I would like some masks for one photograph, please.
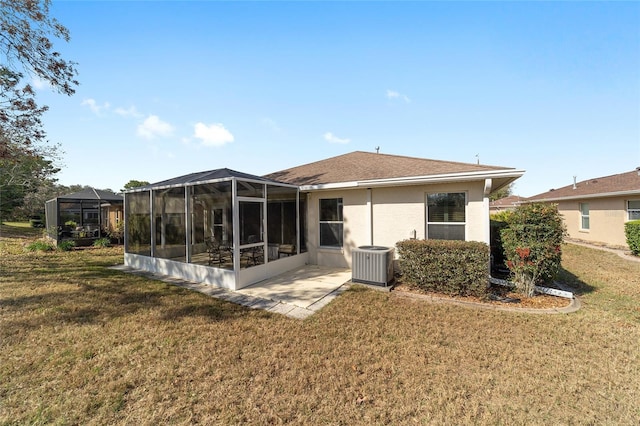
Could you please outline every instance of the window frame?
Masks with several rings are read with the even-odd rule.
[[[344,201],[342,197],[337,197],[333,198],[322,198],[318,200],[318,244],[320,248],[335,249],[342,249],[344,246]],[[340,230],[340,234],[338,237],[338,244],[323,244],[322,237],[323,233],[322,231],[323,225],[338,225]],[[337,201],[335,216],[339,220],[323,220],[323,201],[333,201],[333,200]]]
[[[579,229],[582,231],[589,231],[590,229],[590,208],[589,203],[579,203],[579,210],[580,216]],[[586,213],[585,215],[584,208],[585,206],[586,208]],[[585,218],[586,220],[586,227],[584,226],[585,224]]]
[[[631,199],[626,201],[627,213],[627,221],[640,220],[640,199]],[[636,208],[631,208],[629,204],[633,202],[638,203],[638,207]],[[637,217],[633,218],[632,217],[632,213],[636,213]]]
[[[467,241],[467,237],[468,198],[468,191],[449,191],[447,192],[433,192],[425,194],[425,222],[426,226],[425,233],[426,239],[430,239],[429,232],[429,225],[441,225],[459,227],[463,229],[463,239],[446,239],[449,240]],[[429,208],[429,196],[444,194],[448,195],[453,194],[462,194],[464,197],[464,221],[444,221],[440,222],[430,221]]]

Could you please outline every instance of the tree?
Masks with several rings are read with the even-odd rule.
[[[59,196],[81,191],[88,186],[76,185],[67,186],[48,181],[44,181],[35,191],[25,194],[22,205],[14,209],[12,216],[16,219],[23,219],[35,216],[42,216],[45,208],[46,201],[53,199]]]
[[[15,207],[12,213],[12,218],[19,220],[23,220],[35,216],[43,217],[46,201],[53,199],[57,197],[79,192],[92,186],[75,184],[68,186],[58,184],[53,182],[45,181],[42,185],[38,186],[35,191],[25,194],[22,205]],[[101,190],[112,193],[115,192],[108,188],[100,188]]]
[[[21,219],[40,214],[44,211],[44,201],[54,197],[45,198],[50,194],[55,185],[53,180],[44,176],[48,171],[42,172],[40,171],[54,166],[40,163],[48,161],[37,157],[25,157],[19,162],[14,162],[6,174],[4,167],[0,179],[0,214],[4,217],[11,217],[17,219]],[[0,159],[0,164],[4,163]]]
[[[30,84],[22,82],[26,73],[28,77],[36,77],[50,84],[52,88],[63,94],[72,95],[77,84],[75,64],[62,59],[60,54],[53,50],[53,37],[69,42],[69,31],[48,14],[51,0],[0,0],[0,49],[4,55],[0,59],[0,215],[10,215],[15,208],[23,204],[25,196],[42,186],[55,181],[53,177],[60,169],[54,164],[59,158],[60,146],[48,144],[41,118],[48,108],[44,106],[38,106],[35,100],[35,92]]]
[[[53,50],[53,44],[50,38],[61,39],[67,43],[70,39],[69,31],[54,18],[49,16],[49,7],[52,0],[0,0],[0,48],[6,56],[5,61],[2,67],[19,75],[24,71],[29,72],[47,82],[55,89],[62,93],[69,95],[73,94],[78,83],[75,79],[76,74],[75,63],[62,59],[60,53]]]
[[[513,184],[513,182],[498,190],[491,193],[489,197],[490,201],[494,201],[500,199],[513,195],[514,182]]]
[[[131,180],[125,184],[123,189],[121,190],[123,191],[134,188],[149,185],[150,183],[146,181]]]

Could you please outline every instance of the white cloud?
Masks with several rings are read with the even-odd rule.
[[[405,95],[393,90],[387,90],[386,93],[386,97],[389,99],[399,99],[403,100],[407,103],[410,103],[411,101],[408,96]]]
[[[96,114],[96,115],[100,115],[101,114],[103,110],[108,110],[110,107],[110,103],[106,102],[101,105],[98,104],[95,99],[89,98],[85,99],[81,102],[82,107],[83,106],[88,106],[92,112]]]
[[[261,123],[275,132],[279,132],[282,130],[281,129],[275,121],[267,117],[261,119]]]
[[[36,76],[34,76],[31,80],[31,86],[37,90],[49,89],[53,89],[52,85],[47,81],[40,78]]]
[[[144,115],[137,111],[136,107],[133,105],[126,109],[121,107],[116,108],[114,111],[117,114],[124,117],[129,117],[140,118]]]
[[[137,132],[138,136],[142,137],[146,139],[153,139],[156,137],[167,137],[172,135],[174,128],[169,123],[162,121],[159,117],[154,115],[150,115],[150,116],[146,118],[142,124],[138,125]]]
[[[220,123],[216,123],[208,125],[199,122],[194,125],[194,137],[201,140],[201,144],[205,146],[220,146],[234,141],[234,136]]]
[[[350,139],[346,138],[340,138],[334,135],[330,132],[326,132],[324,135],[324,139],[329,142],[332,143],[342,144],[346,144],[350,142]]]

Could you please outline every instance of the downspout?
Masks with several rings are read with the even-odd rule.
[[[484,189],[483,196],[484,194],[483,203],[484,230],[484,242],[490,246],[490,223],[489,194],[491,193],[492,185],[492,179],[488,178],[489,179],[485,179]]]
[[[372,193],[372,189],[368,188],[366,191],[366,211],[367,209],[366,218],[366,229],[368,230],[369,238],[368,245],[374,245],[373,230],[373,212]]]

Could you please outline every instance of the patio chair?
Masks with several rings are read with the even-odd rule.
[[[258,265],[264,263],[264,250],[262,246],[256,246],[242,250],[240,260],[246,267]]]
[[[221,246],[220,242],[215,239],[216,238],[210,237],[205,239],[206,250],[208,254],[208,265],[210,266],[215,263],[218,263],[218,267],[222,265],[227,261],[226,254],[228,250]]]
[[[281,244],[279,245],[278,254],[278,258],[279,258],[283,255],[289,256],[297,254],[296,250],[296,246],[292,244]]]

